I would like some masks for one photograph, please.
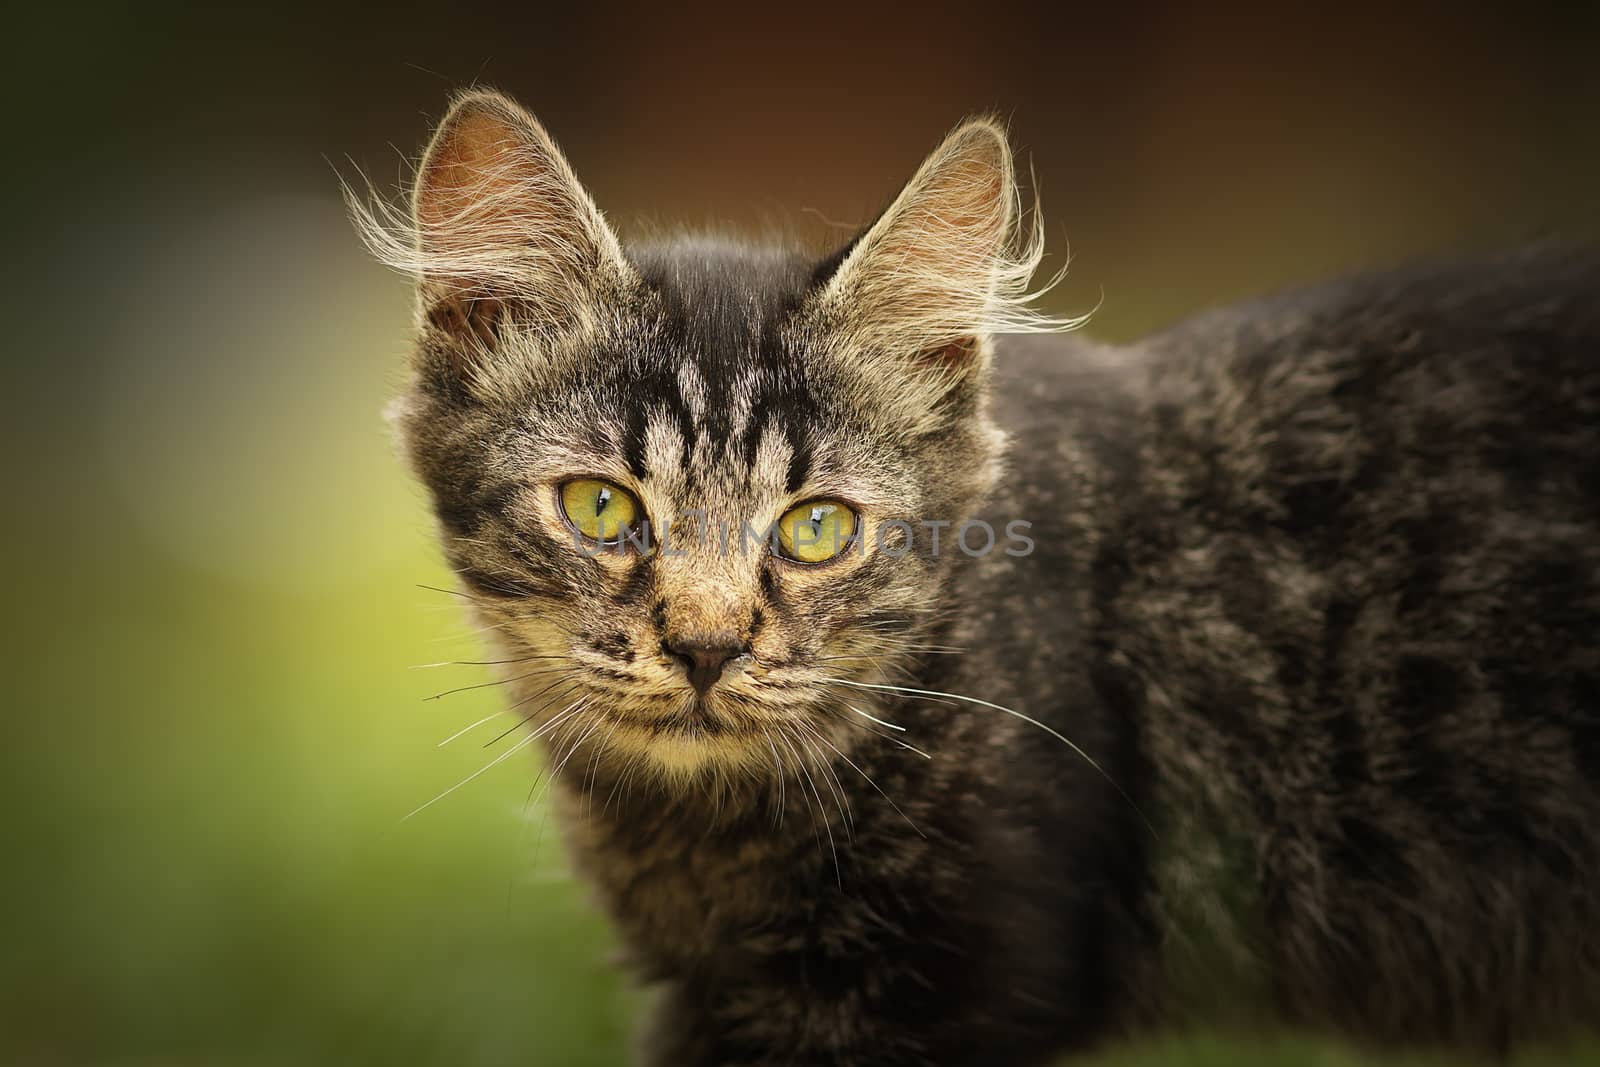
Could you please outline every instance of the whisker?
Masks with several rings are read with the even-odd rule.
[[[567,750],[552,772],[551,777],[552,782],[559,775],[571,758],[587,739],[601,725],[604,720],[597,716],[589,727]],[[580,705],[586,707],[586,702]]]
[[[580,699],[529,735],[529,739],[536,739],[550,732],[557,727],[577,716],[587,706],[584,699]]]
[[[902,732],[906,731],[906,727],[901,725],[892,723],[872,715],[847,703],[846,707],[867,719],[873,722],[891,729]]]
[[[874,737],[892,743],[930,761],[934,758],[927,752],[892,735],[882,733],[865,724],[846,718],[841,718],[840,721],[847,725],[860,729]]]
[[[538,830],[533,847],[533,854],[536,862],[543,841],[544,830],[549,814],[549,807],[544,805],[544,801],[554,783],[556,775],[584,738],[580,737],[568,748],[558,764],[545,774],[536,799],[542,807]],[[576,701],[574,715],[580,713],[587,705],[588,697]],[[572,716],[563,716],[561,723],[570,723]],[[554,720],[539,731],[556,724]],[[560,742],[552,739],[552,747]]]
[[[486,748],[491,747],[507,736],[533,720],[534,714],[523,717],[516,723],[486,743],[482,747]],[[508,710],[513,710],[538,698],[553,689],[563,684],[563,679],[557,679],[538,692],[513,704]],[[556,699],[563,699],[571,694],[574,683],[567,682],[568,687]]]
[[[493,720],[503,713],[496,711],[459,730],[438,743],[435,747],[442,747],[482,725]]]
[[[763,733],[767,740],[773,756],[778,785],[777,807],[775,812],[774,823],[775,827],[781,828],[785,805],[785,798],[786,788],[783,764],[778,754],[776,746],[769,732],[763,729]]]
[[[602,714],[596,720],[605,723],[607,727],[590,759],[582,788],[584,794],[585,818],[588,819],[592,813],[592,802],[594,789],[598,782],[598,774],[602,758],[611,748],[617,732],[617,726],[607,720]]]
[[[578,687],[582,685],[580,681],[558,677],[555,681],[549,683],[542,689],[526,697],[520,698],[508,706],[505,710],[511,712],[539,698],[556,686],[564,683]]]
[[[457,687],[423,698],[424,701],[440,700],[444,697],[464,692],[487,688],[491,688],[542,675],[548,674],[561,668],[546,668],[506,678]]]
[[[435,586],[424,583],[416,583],[417,588],[425,590],[458,597],[476,603],[482,603],[480,599],[458,590]]]
[[[842,760],[859,774],[918,834],[926,839],[926,835],[884,791],[881,787],[846,755],[822,734],[811,727],[805,727],[820,741],[835,752]]]
[[[442,661],[411,665],[410,669],[431,669],[452,666],[489,666],[515,664],[534,660],[567,659],[565,655],[529,655],[531,656],[491,660],[467,661],[462,660]]]
[[[805,780],[810,786],[811,792],[816,800],[817,809],[823,829],[826,833],[829,848],[836,871],[836,882],[842,890],[842,871],[840,867],[836,845],[831,829],[831,823],[825,812],[825,808],[813,775],[805,762],[790,744]],[[797,736],[791,740],[800,740]]]
[[[820,794],[817,795],[817,806],[813,807],[812,796],[806,792],[805,782],[799,775],[809,776],[804,767],[804,763],[789,737],[787,730],[780,726],[777,731],[777,740],[790,752],[797,770],[797,785],[812,821],[813,834],[820,854],[822,849],[822,837],[819,828]],[[842,888],[842,876],[838,875],[837,857],[835,853],[836,876],[839,880]],[[830,850],[832,847],[832,837],[830,828],[828,835]]]
[[[887,658],[897,655],[963,655],[965,650],[956,649],[928,648],[913,646],[886,647],[874,653],[846,654],[818,657],[809,661],[814,663],[831,662],[846,660],[865,660]]]
[[[630,781],[637,768],[648,758],[646,754],[642,752],[634,755],[628,762],[617,776],[605,804],[602,809],[602,817],[608,812],[612,801],[618,798],[619,793],[625,781]],[[623,796],[625,802],[626,795],[624,791]]]
[[[854,826],[854,816],[846,793],[831,766],[831,762],[825,759],[820,752],[803,737],[798,738],[816,758],[816,762],[823,772],[824,783],[828,785],[845,824],[847,838],[853,836]],[[810,730],[803,722],[796,723],[816,737],[815,732]]]
[[[1156,832],[1153,824],[1123,788],[1083,749],[1052,727],[1020,711],[978,698],[958,694],[899,686],[856,682],[843,679],[823,679],[826,681],[862,689],[900,693],[935,698],[948,698],[999,711],[1012,716],[1049,734],[1071,749],[1100,774],[1122,797],[1139,816],[1154,836]]]
[[[405,815],[401,820],[402,822],[410,819],[482,775],[533,742],[535,736],[531,735],[518,742],[480,769]]]

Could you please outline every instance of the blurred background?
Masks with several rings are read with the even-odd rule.
[[[624,11],[509,4],[384,9],[129,6],[30,12],[12,28],[8,227],[12,237],[4,398],[11,680],[0,760],[0,1062],[23,1064],[619,1064],[639,1002],[609,966],[610,937],[567,871],[528,759],[507,761],[408,820],[407,813],[481,767],[498,720],[438,745],[499,707],[493,688],[434,695],[487,680],[482,667],[419,665],[482,657],[431,545],[430,516],[395,457],[379,412],[401,382],[410,314],[408,284],[367,262],[342,216],[337,177],[363,174],[393,194],[452,90],[478,81],[511,91],[543,118],[624,234],[684,224],[783,233],[823,246],[875,214],[949,126],[973,110],[998,110],[1037,172],[1056,267],[1071,245],[1073,273],[1049,298],[1064,313],[1101,306],[1088,332],[1124,340],[1212,303],[1354,268],[1542,238],[1600,236],[1600,8],[1596,4],[1342,8],[1329,15],[1185,5],[972,4],[959,11],[810,6],[694,12],[659,4]],[[1114,1052],[1112,1062],[1360,1062],[1357,1052],[1320,1046],[1193,1039]]]

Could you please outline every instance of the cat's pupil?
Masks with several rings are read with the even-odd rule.
[[[611,490],[602,487],[596,495],[595,513],[596,517],[600,516],[605,510],[611,497]]]

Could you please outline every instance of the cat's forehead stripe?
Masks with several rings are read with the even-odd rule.
[[[690,420],[697,428],[701,425],[705,417],[708,399],[706,382],[693,362],[686,360],[678,367],[677,382],[681,399],[690,416]]]
[[[775,423],[770,423],[760,438],[760,444],[751,462],[752,479],[756,484],[774,486],[786,486],[789,472],[795,456],[795,450],[785,431]]]
[[[685,455],[694,436],[696,419],[680,388],[679,374],[658,363],[653,365],[631,361],[620,369],[620,379],[614,382],[613,392],[624,411],[626,426],[623,438],[623,459],[636,476],[645,478],[650,465],[647,459],[647,435],[652,421],[665,421],[674,426],[684,445]]]
[[[801,384],[757,365],[747,367],[737,376],[704,373],[711,360],[700,361],[685,354],[675,370],[638,371],[616,383],[615,392],[621,401],[623,426],[619,437],[624,461],[635,476],[661,478],[678,471],[690,486],[726,477],[743,479],[762,448],[774,455],[766,440],[771,434],[782,440],[783,468],[757,480],[794,492],[803,485],[813,470],[815,441],[827,441],[826,426],[819,425],[815,406],[803,395]]]
[[[663,411],[659,411],[648,421],[644,435],[642,450],[642,464],[649,476],[658,481],[667,483],[667,488],[682,488],[675,484],[682,479],[692,443],[685,440],[680,425]]]
[[[670,391],[670,401],[681,414],[688,452],[694,450],[694,434],[704,434],[712,452],[748,463],[767,423],[776,418],[785,422],[802,475],[810,466],[803,428],[815,405],[806,381],[806,353],[794,350],[782,340],[783,327],[813,284],[806,257],[787,251],[764,252],[742,245],[700,241],[692,243],[693,256],[683,256],[683,249],[639,248],[629,253],[654,294],[658,316],[640,359],[653,364],[620,385],[624,394],[649,404]]]
[[[751,418],[756,387],[756,377],[753,369],[747,371],[739,377],[730,393],[726,407],[728,422],[729,437],[733,439],[742,438],[746,432]]]

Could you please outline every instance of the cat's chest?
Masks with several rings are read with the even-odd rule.
[[[784,812],[777,831],[772,825],[717,824],[714,812],[677,812],[654,819],[640,818],[638,812],[598,814],[570,793],[560,806],[563,826],[577,870],[590,883],[634,950],[656,966],[671,966],[704,958],[714,946],[749,942],[802,908],[798,887],[815,864],[809,828],[802,848],[797,834],[788,833],[792,812]]]

